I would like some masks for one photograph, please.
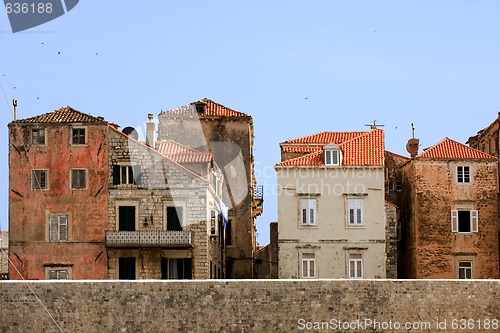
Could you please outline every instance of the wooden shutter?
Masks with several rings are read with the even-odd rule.
[[[472,210],[470,211],[471,217],[471,232],[478,232],[478,211],[476,210]]]
[[[66,215],[60,215],[58,216],[59,220],[59,241],[67,241],[68,239],[68,216]]]
[[[141,165],[137,165],[133,166],[134,184],[139,185],[141,185],[142,176],[141,169]]]
[[[49,222],[49,241],[58,241],[58,216],[56,215],[50,215]]]
[[[113,165],[113,185],[117,185],[120,184],[120,166],[118,165]]]
[[[458,210],[452,210],[451,213],[451,226],[452,232],[458,232]]]

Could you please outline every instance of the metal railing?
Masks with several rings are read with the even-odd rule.
[[[190,231],[172,231],[150,230],[126,231],[108,231],[106,233],[106,246],[109,247],[188,247],[192,246],[192,236]]]

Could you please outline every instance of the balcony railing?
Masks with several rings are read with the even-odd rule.
[[[190,231],[171,231],[149,230],[140,230],[138,231],[106,231],[106,246],[109,247],[188,247],[192,246],[192,236]]]

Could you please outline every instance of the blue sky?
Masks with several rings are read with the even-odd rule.
[[[1,229],[6,229],[8,222],[8,146],[7,125],[12,119],[9,107],[13,98],[19,99],[18,116],[24,118],[48,112],[67,105],[124,126],[139,126],[147,121],[147,114],[175,108],[206,97],[232,108],[252,115],[255,128],[255,158],[258,181],[266,186],[264,213],[257,221],[259,243],[266,244],[269,238],[269,222],[277,220],[277,200],[270,187],[277,182],[272,166],[280,160],[279,143],[288,139],[323,131],[351,131],[368,129],[364,125],[374,121],[385,124],[386,148],[404,155],[406,142],[411,136],[411,122],[423,147],[431,145],[447,136],[462,142],[492,122],[500,109],[500,2],[496,0],[388,1],[149,1],[133,2],[109,1],[81,1],[73,10],[53,21],[26,31],[12,34],[5,11],[0,14],[0,82],[4,88],[8,103],[1,95],[0,176],[0,217]]]

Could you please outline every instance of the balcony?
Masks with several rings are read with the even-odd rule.
[[[253,199],[252,202],[253,213],[253,217],[256,217],[262,214],[263,210],[263,187],[264,186],[260,185],[259,186],[255,186]]]
[[[188,231],[171,231],[149,230],[140,230],[138,231],[106,231],[106,246],[114,248],[127,247],[172,247],[176,248],[183,247],[192,247],[192,234]]]

